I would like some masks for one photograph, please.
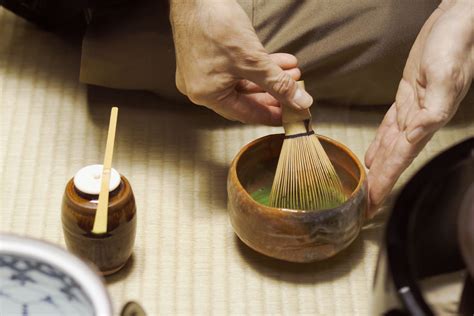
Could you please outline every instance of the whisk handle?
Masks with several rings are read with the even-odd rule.
[[[286,136],[287,135],[291,135],[304,133],[312,131],[311,126],[311,113],[309,109],[299,110],[283,105],[282,110],[282,121]],[[296,81],[300,88],[305,89],[304,81]]]
[[[282,110],[282,120],[283,124],[288,123],[301,122],[306,120],[311,119],[311,114],[309,110],[310,109],[299,110],[283,105]],[[305,90],[304,80],[299,80],[301,81],[297,81],[298,86],[302,89]]]
[[[283,106],[282,109],[282,122],[283,124],[290,123],[301,122],[306,120],[311,119],[311,114],[309,110],[310,109],[298,110],[294,109],[287,106]]]

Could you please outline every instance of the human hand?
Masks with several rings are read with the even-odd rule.
[[[245,12],[235,0],[170,0],[170,20],[172,25],[176,56],[176,83],[178,90],[189,98],[193,103],[206,106],[226,118],[247,123],[259,123],[269,125],[281,125],[281,112],[280,103],[302,109],[310,106],[313,100],[309,94],[297,86],[295,80],[299,79],[301,75],[295,56],[288,54],[268,54],[259,40]]]
[[[365,157],[365,163],[369,169],[368,178],[370,206],[368,217],[372,217],[379,206],[390,192],[399,177],[428,142],[436,131],[446,124],[454,115],[467,92],[472,81],[474,70],[474,58],[473,9],[471,0],[464,1],[443,1],[423,26],[410,52],[396,96],[395,101],[385,116],[377,132],[375,139],[370,146]]]

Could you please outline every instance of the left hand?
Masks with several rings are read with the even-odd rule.
[[[179,91],[188,97],[195,104],[206,106],[227,119],[256,124],[281,125],[281,103],[297,109],[304,109],[310,107],[313,101],[312,97],[295,83],[301,75],[297,65],[297,60],[294,55],[279,53],[269,54],[260,41],[248,16],[236,0],[170,0],[170,17],[176,56],[176,85]]]
[[[367,217],[372,217],[391,190],[399,177],[428,142],[436,131],[446,124],[454,115],[471,84],[474,71],[474,41],[472,0],[455,0],[451,1],[443,1],[426,22],[422,28],[410,52],[396,96],[395,101],[385,116],[377,132],[375,139],[370,146],[365,157],[365,163],[369,170],[368,177],[370,209]]]

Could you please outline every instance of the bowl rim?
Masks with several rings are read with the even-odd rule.
[[[82,287],[92,303],[95,315],[113,315],[112,303],[102,278],[89,266],[79,258],[57,245],[47,241],[26,236],[8,233],[0,233],[0,254],[9,254],[32,258],[45,262],[61,270],[75,280]]]
[[[242,155],[251,147],[267,138],[278,136],[284,136],[284,133],[278,133],[274,134],[271,134],[260,137],[250,142],[243,146],[233,160],[229,171],[231,176],[237,180],[233,182],[239,187],[237,188],[243,192],[248,197],[252,204],[260,207],[264,207],[270,210],[300,214],[303,214],[316,212],[321,213],[333,210],[339,207],[319,210],[318,211],[310,210],[298,210],[286,208],[278,208],[261,204],[254,200],[243,186],[240,181],[237,174],[237,165]],[[354,161],[358,168],[360,173],[360,178],[356,187],[346,201],[346,202],[354,197],[357,192],[360,191],[366,180],[366,172],[362,164],[355,154],[345,145],[327,136],[316,134],[315,135],[319,138],[343,150]]]

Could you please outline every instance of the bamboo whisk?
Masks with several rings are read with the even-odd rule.
[[[346,199],[341,182],[329,158],[311,127],[311,114],[308,109],[300,111],[283,106],[282,111],[283,126],[285,131],[285,137],[282,147],[269,200],[270,206],[284,208],[303,210],[318,210],[336,207],[343,203]],[[304,81],[298,81],[299,86],[304,89]]]

